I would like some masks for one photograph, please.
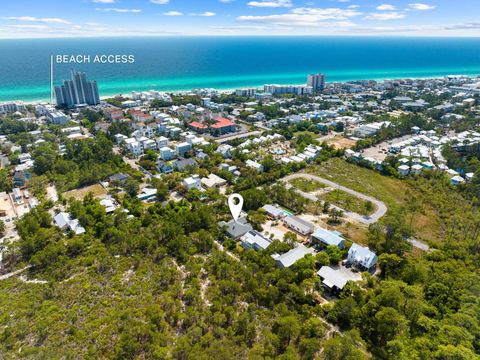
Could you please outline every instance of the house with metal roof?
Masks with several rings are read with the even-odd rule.
[[[276,206],[268,204],[267,204],[262,207],[262,208],[270,218],[275,219],[279,219],[284,217],[285,215],[284,211]]]
[[[218,223],[219,228],[224,228],[225,232],[229,237],[234,239],[238,239],[253,229],[252,225],[248,223],[246,217],[242,217],[237,220],[238,221],[232,220],[228,222],[222,221]]]
[[[294,264],[299,260],[306,256],[308,254],[314,254],[314,249],[308,248],[302,244],[298,244],[296,247],[281,255],[277,254],[273,254],[272,257],[276,262],[279,267],[283,268],[287,268]]]
[[[137,198],[143,201],[148,200],[155,198],[157,193],[157,189],[153,188],[143,188],[140,193],[140,194],[137,195]]]
[[[113,175],[108,178],[108,182],[116,181],[119,182],[123,182],[127,180],[130,176],[127,174],[122,173],[118,173]]]
[[[201,178],[201,182],[204,187],[209,188],[220,187],[226,185],[227,181],[224,179],[220,177],[215,174],[212,173],[208,175],[208,177]]]
[[[332,268],[328,266],[322,266],[316,274],[321,277],[322,281],[322,285],[330,291],[334,293],[341,291],[349,280],[339,271]]]
[[[60,212],[54,216],[54,222],[56,226],[63,230],[69,229],[77,235],[85,233],[85,229],[82,227],[77,219],[72,219],[70,214],[65,212]]]
[[[315,225],[300,218],[292,215],[293,216],[288,216],[284,218],[284,224],[302,235],[307,235],[311,234],[314,230],[315,229]]]
[[[347,260],[349,264],[361,270],[369,271],[374,270],[378,260],[378,256],[367,247],[363,247],[359,245],[354,243],[350,248],[348,252],[348,256]]]
[[[321,228],[317,228],[312,235],[312,242],[317,243],[325,247],[333,245],[338,247],[339,249],[343,249],[345,245],[345,239],[341,237],[339,233],[337,232],[330,231],[326,229]]]
[[[241,245],[245,248],[249,249],[253,249],[257,251],[261,250],[265,250],[271,243],[272,241],[257,231],[255,230],[251,230],[245,234],[240,238],[241,242]]]
[[[177,160],[176,160],[172,162],[173,167],[177,170],[179,171],[183,171],[187,169],[189,167],[196,167],[199,165],[198,164],[194,159],[190,158],[185,158]]]
[[[65,212],[60,212],[54,216],[54,224],[62,230],[66,229],[70,220],[70,214]]]

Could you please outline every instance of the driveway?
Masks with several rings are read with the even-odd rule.
[[[287,183],[287,186],[291,187],[292,186],[289,181],[297,178],[301,178],[320,182],[332,188],[341,190],[363,200],[372,202],[376,207],[376,211],[371,215],[367,216],[345,210],[333,205],[334,208],[342,210],[345,216],[353,220],[369,225],[378,221],[387,211],[387,207],[383,202],[372,197],[361,193],[331,181],[318,176],[304,173],[298,173],[296,174],[289,175],[280,180]],[[313,201],[317,201],[317,195],[304,192],[298,189],[294,189],[302,196]]]

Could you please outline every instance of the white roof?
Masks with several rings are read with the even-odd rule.
[[[369,248],[360,246],[360,245],[354,243],[350,248],[348,253],[348,257],[349,261],[353,261],[362,265],[367,268],[369,268],[376,264],[377,260],[377,257],[375,253],[369,250]]]
[[[226,180],[212,173],[208,177],[202,178],[202,180],[201,181],[204,186],[208,187],[221,186],[225,184],[226,182]]]
[[[454,182],[461,183],[465,181],[461,176],[455,176],[451,178],[451,181]]]
[[[252,167],[257,169],[261,167],[262,165],[257,162],[251,160],[247,160],[245,163],[247,166]]]
[[[267,213],[276,217],[281,216],[284,214],[283,210],[273,205],[267,204],[262,207]]]
[[[340,246],[346,241],[336,233],[322,228],[317,228],[313,234],[311,236],[319,240],[323,243],[327,245],[331,245]]]
[[[54,216],[54,221],[57,226],[61,228],[64,228],[70,221],[70,214],[65,212],[61,212]]]
[[[271,241],[258,232],[254,230],[251,230],[241,237],[241,241],[250,247],[253,247],[257,249],[266,249],[271,243]]]
[[[314,253],[314,250],[312,248],[308,248],[302,244],[298,244],[297,247],[281,255],[272,255],[273,258],[285,268],[289,267],[299,260],[303,258],[305,255]]]
[[[339,271],[327,266],[322,266],[318,272],[317,273],[323,280],[324,284],[331,288],[334,286],[338,288],[339,289],[343,289],[343,288],[349,280]]]

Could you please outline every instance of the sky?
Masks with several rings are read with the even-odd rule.
[[[0,38],[88,37],[95,36],[141,36],[208,35],[230,36],[235,35],[365,35],[388,36],[480,36],[480,0],[474,0],[283,0],[41,0],[2,0],[0,15]]]

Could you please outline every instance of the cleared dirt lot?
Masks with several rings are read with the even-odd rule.
[[[8,194],[4,192],[3,192],[1,193],[0,194],[0,212],[5,212],[6,215],[1,219],[5,220],[7,218],[17,217],[16,216],[16,214],[11,202]]]
[[[94,196],[95,197],[99,198],[105,196],[107,193],[106,189],[105,189],[99,184],[96,184],[82,188],[69,191],[63,193],[63,196],[68,199],[73,197],[75,199],[79,200],[83,199],[84,196],[91,192]]]
[[[327,141],[327,144],[333,146],[337,148],[344,148],[349,149],[355,145],[357,141],[350,139],[348,139],[342,136],[335,136]]]

